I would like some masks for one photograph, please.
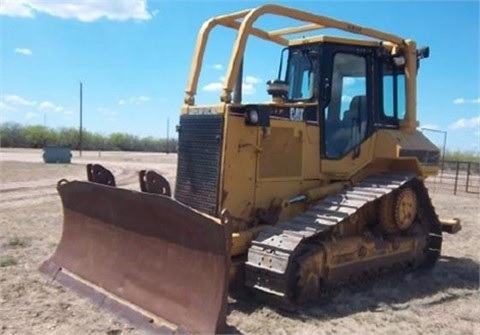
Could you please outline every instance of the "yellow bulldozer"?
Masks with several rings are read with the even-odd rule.
[[[143,170],[139,172],[140,191],[116,188],[114,175],[100,164],[87,165],[88,181],[59,181],[57,188],[63,204],[64,221],[62,238],[53,256],[42,264],[41,270],[60,282],[91,298],[94,303],[127,317],[133,322],[159,332],[215,333],[225,331],[228,289],[237,285],[251,289],[264,299],[289,307],[318,299],[326,290],[387,272],[433,265],[440,256],[443,232],[455,233],[461,228],[459,221],[441,222],[434,210],[423,180],[439,171],[440,151],[417,129],[416,102],[416,79],[421,59],[429,56],[429,48],[418,48],[413,40],[350,23],[283,6],[269,4],[213,18],[204,23],[199,32],[178,127],[178,157],[176,181],[173,193],[167,180],[155,171]],[[209,33],[218,25],[237,30],[219,104],[198,107],[194,102]],[[271,102],[242,104],[242,85],[244,50],[250,35],[280,45],[278,77],[265,83]],[[301,25],[268,31],[254,24],[263,15],[297,20]],[[312,35],[323,28],[342,32],[336,36]]]

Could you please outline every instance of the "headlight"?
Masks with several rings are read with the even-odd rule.
[[[257,110],[253,109],[251,110],[249,110],[247,115],[248,123],[253,124],[258,124],[259,120],[259,115]]]

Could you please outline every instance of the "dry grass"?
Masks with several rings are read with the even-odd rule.
[[[10,256],[6,256],[8,257],[4,257],[0,258],[0,267],[5,267],[17,265],[17,261],[12,257]]]
[[[1,151],[0,218],[0,258],[9,266],[0,266],[0,334],[142,334],[143,332],[111,314],[96,308],[86,300],[54,283],[38,272],[39,265],[53,253],[61,235],[62,207],[54,188],[58,178],[84,179],[84,164],[91,159],[100,162],[113,169],[123,187],[137,188],[136,171],[143,167],[156,168],[173,182],[175,174],[173,155],[167,157],[142,155],[114,154],[103,153],[100,158],[94,153],[85,153],[81,160],[76,154],[72,165],[43,165],[39,151]],[[345,290],[328,299],[306,307],[295,313],[286,313],[271,306],[258,303],[247,293],[231,301],[227,320],[231,333],[259,334],[479,334],[480,324],[479,264],[480,216],[478,199],[451,195],[436,189],[431,194],[439,215],[448,217],[455,216],[462,218],[464,229],[456,236],[445,235],[443,255],[435,268],[427,272],[420,271],[402,276],[393,276],[377,282],[361,290]]]
[[[24,239],[20,238],[16,236],[14,237],[9,239],[7,245],[13,247],[23,247],[27,246],[27,241]]]

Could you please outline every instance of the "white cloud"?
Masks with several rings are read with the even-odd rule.
[[[350,103],[353,98],[352,96],[346,95],[342,95],[341,100],[343,102]]]
[[[256,91],[254,85],[249,83],[244,82],[242,85],[242,94],[246,95],[250,95],[255,93]]]
[[[65,109],[62,106],[56,105],[54,103],[47,101],[43,101],[43,102],[39,104],[39,109],[42,110],[50,110],[56,112],[61,112]]]
[[[4,15],[16,17],[31,18],[35,15],[34,14],[32,8],[27,5],[24,0],[5,0],[7,1],[2,1],[2,5],[0,7],[0,15]]]
[[[2,101],[0,101],[0,111],[10,110],[14,109],[13,108],[9,106],[9,105]]]
[[[10,105],[17,106],[32,106],[36,105],[36,101],[32,101],[24,98],[17,95],[7,95],[3,96],[3,101],[10,104]]]
[[[14,52],[18,54],[21,54],[26,56],[30,56],[32,55],[32,51],[30,49],[26,48],[17,48],[13,50],[15,51]]]
[[[150,101],[150,97],[146,96],[142,96],[134,97],[136,96],[125,99],[121,99],[118,101],[118,105],[123,106],[123,105],[132,104],[138,104]]]
[[[202,88],[203,91],[210,92],[219,92],[221,91],[223,87],[223,83],[219,82],[213,82],[206,85]]]
[[[253,76],[249,76],[247,75],[244,80],[244,83],[249,84],[255,85],[256,84],[260,83],[261,79],[259,78],[257,78]]]
[[[460,98],[458,98],[454,99],[453,103],[456,104],[480,104],[480,97],[472,99],[466,99],[462,97]]]
[[[479,116],[473,117],[469,119],[463,118],[460,119],[450,125],[450,128],[455,129],[475,128],[480,127],[480,114]]]
[[[480,136],[480,130],[478,130],[474,132],[475,137],[476,136]]]
[[[5,15],[15,17],[32,18],[38,13],[46,14],[64,19],[75,19],[86,22],[94,21],[98,19],[105,18],[111,20],[125,21],[130,19],[141,20],[148,20],[152,18],[152,14],[147,11],[147,0],[127,0],[105,1],[96,1],[88,0],[71,2],[67,1],[24,0],[3,0],[0,9],[0,15]]]
[[[255,85],[256,85],[261,82],[261,79],[256,77],[247,75],[244,79],[243,83],[242,84],[242,94],[246,95],[250,95],[255,93],[256,91]],[[202,88],[203,91],[210,92],[219,92],[223,89],[224,85],[223,83],[225,79],[224,75],[223,77],[220,77],[218,81],[210,83],[206,85]]]
[[[67,110],[63,106],[57,105],[49,101],[43,101],[40,103],[27,99],[17,95],[2,95],[0,101],[0,110],[4,111],[17,109],[16,107],[27,111],[30,110],[25,116],[28,121],[37,117],[38,117],[39,113],[33,112],[31,107],[36,107],[37,111],[43,111],[43,113],[51,111],[55,112],[67,117],[75,113],[71,110]]]
[[[223,65],[221,64],[216,64],[212,65],[212,68],[216,70],[221,70],[223,69]]]
[[[43,101],[43,102],[39,104],[39,109],[43,110],[50,109],[55,109],[55,105],[52,103],[48,101]]]
[[[33,119],[38,118],[38,114],[33,112],[29,112],[27,113],[26,113],[25,117],[28,121],[29,120]]]

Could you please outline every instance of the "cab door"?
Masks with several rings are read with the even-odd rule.
[[[323,99],[321,108],[322,130],[320,153],[322,158],[321,165],[321,172],[329,174],[333,174],[340,179],[348,178],[371,161],[373,154],[373,141],[369,140],[373,132],[373,92],[372,88],[374,73],[373,59],[374,49],[366,47],[360,47],[332,44],[325,44],[324,56]]]

